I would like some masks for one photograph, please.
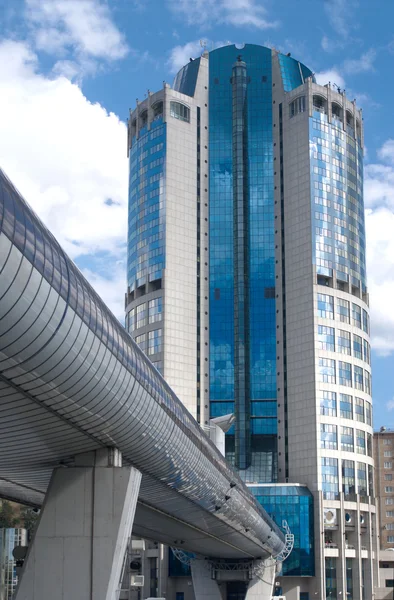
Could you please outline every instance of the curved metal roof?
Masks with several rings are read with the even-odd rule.
[[[257,557],[280,553],[285,537],[252,496],[242,482],[156,370],[98,296],[2,172],[0,170],[0,495],[34,504],[42,502],[52,469],[60,463],[70,464],[74,455],[90,450],[110,446],[120,448],[124,461],[141,470],[144,477],[133,532],[171,544],[177,530],[185,549],[223,557]]]

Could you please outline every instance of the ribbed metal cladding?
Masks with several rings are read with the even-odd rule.
[[[248,208],[249,196],[248,192],[247,117],[247,74],[246,63],[239,57],[232,70],[232,129],[233,159],[233,228],[234,250],[234,393],[236,422],[235,423],[235,464],[238,469],[247,469],[250,464],[250,376],[249,309],[249,212]]]
[[[283,534],[256,501],[146,357],[103,303],[59,245],[0,171],[0,494],[35,503],[45,491],[52,468],[62,462],[66,464],[76,454],[106,446],[118,447],[125,459],[164,490],[160,500],[155,495],[144,499],[163,510],[162,499],[171,492],[179,501],[164,503],[164,508],[170,516],[188,521],[187,506],[195,508],[200,517],[190,525],[215,536],[229,555],[263,556],[280,551],[283,543]]]

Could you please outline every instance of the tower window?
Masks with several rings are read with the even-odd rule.
[[[290,103],[290,118],[294,117],[295,116],[300,113],[305,112],[306,108],[306,105],[305,96],[300,96]]]
[[[175,118],[185,122],[190,122],[190,109],[185,105],[178,102],[172,102],[174,101],[170,102],[170,115]]]

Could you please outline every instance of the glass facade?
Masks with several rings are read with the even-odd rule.
[[[285,576],[314,576],[315,572],[314,555],[313,497],[309,490],[303,486],[282,485],[269,486],[248,486],[250,490],[258,501],[277,524],[281,526],[283,520],[286,520],[294,536],[294,548],[288,559],[283,563],[281,574]]]
[[[209,161],[210,313],[210,383],[211,417],[235,411],[237,417],[235,427],[227,434],[226,455],[240,470],[241,477],[248,482],[268,482],[277,480],[276,358],[275,287],[273,118],[272,113],[272,49],[246,44],[241,50],[233,46],[225,46],[209,53]],[[309,70],[292,58],[279,55],[280,67],[285,91],[302,85],[304,78],[312,75]],[[193,77],[182,70],[177,79],[184,81]],[[193,62],[186,67],[188,72],[194,69]],[[177,89],[186,84],[177,83]]]
[[[364,292],[366,291],[365,246],[365,234],[363,192],[363,153],[360,140],[354,137],[354,131],[344,132],[341,121],[333,119],[331,125],[325,110],[316,110],[310,120],[310,146],[313,232],[315,253],[314,257],[317,273],[332,278],[335,270],[336,279]],[[361,328],[361,308],[353,302],[352,307],[352,322]],[[343,301],[343,306],[338,307],[343,321],[348,323],[349,313],[348,301]],[[314,104],[318,106],[321,96],[314,96]]]
[[[161,278],[165,262],[165,184],[166,125],[160,117],[152,121],[150,130],[143,126],[139,132],[139,138],[133,140],[133,144],[130,150],[128,234],[127,281],[131,291],[144,284]]]

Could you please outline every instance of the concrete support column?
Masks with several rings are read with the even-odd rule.
[[[195,600],[222,600],[221,592],[217,583],[212,577],[211,568],[207,561],[196,559],[191,562],[191,569]]]
[[[261,572],[259,577],[254,577],[249,584],[245,598],[245,600],[271,600],[273,593],[273,589],[275,581],[277,562],[271,559],[267,559],[262,565]]]
[[[30,546],[15,600],[63,600],[67,598],[74,600],[114,600],[118,598],[122,568],[128,541],[131,533],[140,486],[141,473],[132,467],[121,467],[121,454],[115,449],[105,449],[76,457],[76,466],[71,468],[58,468],[54,470],[36,532]]]

